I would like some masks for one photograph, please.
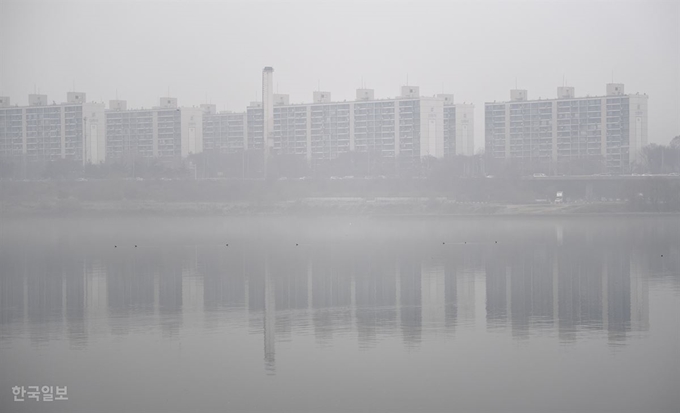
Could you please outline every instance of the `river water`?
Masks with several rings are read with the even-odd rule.
[[[677,217],[384,219],[352,218],[179,218],[3,219],[0,228],[0,411],[9,412],[516,412],[676,412],[680,402],[680,221]],[[13,387],[67,386],[67,400],[14,400]]]

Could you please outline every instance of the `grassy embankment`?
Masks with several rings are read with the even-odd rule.
[[[538,198],[546,198],[553,189],[548,187],[547,194],[532,192],[523,187],[509,188],[503,182],[475,181],[454,181],[448,186],[437,185],[425,180],[397,181],[272,181],[147,181],[102,180],[98,181],[84,181],[0,182],[0,214],[5,216],[26,215],[115,215],[119,214],[138,215],[409,215],[413,216],[438,215],[545,215],[651,213],[657,211],[646,209],[633,210],[628,202],[569,203],[560,205],[532,202]]]

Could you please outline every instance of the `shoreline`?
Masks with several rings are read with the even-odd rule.
[[[513,204],[461,203],[435,199],[425,200],[421,198],[380,201],[365,199],[316,198],[265,203],[249,202],[163,202],[153,201],[79,202],[71,200],[40,202],[0,203],[0,218],[48,216],[55,217],[71,217],[75,216],[94,217],[117,216],[182,216],[186,217],[209,216],[237,217],[242,216],[297,217],[303,216],[361,216],[379,219],[400,218],[477,217],[571,217],[680,216],[680,211],[641,211],[631,210],[630,205],[623,202],[605,202],[574,204]]]

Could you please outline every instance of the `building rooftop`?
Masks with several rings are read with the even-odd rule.
[[[516,101],[509,100],[505,101],[501,101],[485,102],[485,104],[504,104],[508,103],[513,104],[534,103],[536,102],[559,101],[582,100],[594,99],[609,98],[623,97],[630,96],[647,96],[646,94],[634,93],[628,93],[621,95],[603,95],[589,96],[589,95],[577,97],[566,97],[562,98],[558,97],[550,98],[543,98],[526,100]]]
[[[583,96],[575,96],[574,87],[572,86],[561,86],[557,88],[557,96],[549,98],[527,99],[527,90],[523,89],[511,89],[511,99],[506,101],[501,101],[485,102],[485,105],[490,104],[523,103],[528,102],[539,102],[554,101],[558,100],[562,101],[575,100],[582,100],[593,99],[610,98],[625,96],[640,95],[639,93],[631,94],[633,93],[625,94],[624,91],[624,85],[621,83],[608,83],[606,86],[607,95]],[[642,96],[647,96],[646,94],[642,94]]]

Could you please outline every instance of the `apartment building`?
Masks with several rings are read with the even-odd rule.
[[[262,105],[262,102],[251,102],[246,109],[246,150],[263,150],[264,146],[264,113]]]
[[[176,98],[161,97],[159,106],[149,109],[127,109],[127,102],[119,100],[112,100],[109,105],[110,109],[106,111],[106,142],[107,160],[114,161],[130,157],[155,158],[162,160],[179,160],[193,154],[203,152],[203,108],[182,108],[178,107]]]
[[[373,89],[357,89],[355,101],[333,102],[329,91],[317,91],[313,93],[313,102],[308,104],[290,104],[288,95],[273,94],[273,154],[291,154],[303,156],[310,161],[332,160],[347,152],[367,152],[387,158],[402,157],[421,157],[430,156],[441,158],[450,154],[461,154],[472,155],[474,151],[474,106],[467,104],[453,104],[453,95],[439,95],[432,97],[421,97],[417,86],[403,86],[399,97],[390,99],[375,99]],[[246,135],[248,149],[261,149],[263,144],[263,110],[260,102],[252,102],[246,110]]]
[[[274,95],[275,99],[273,127],[273,140],[274,142],[273,151],[278,154],[295,155],[303,155],[309,158],[311,155],[311,143],[312,139],[308,140],[315,131],[315,127],[311,126],[316,122],[312,119],[314,114],[309,106],[298,105],[288,106],[288,95]]]
[[[56,102],[48,103],[47,95],[30,94],[28,106],[11,106],[9,97],[0,97],[0,157],[20,159],[27,161],[52,161],[61,159],[79,162],[96,164],[104,161],[106,156],[105,139],[106,134],[104,104],[87,102],[85,93],[77,92],[68,92],[66,102],[57,104]]]
[[[605,96],[587,97],[575,97],[574,87],[558,87],[556,99],[528,100],[527,90],[511,90],[510,102],[485,103],[485,141],[487,153],[497,159],[512,159],[533,164],[554,164],[581,159],[601,159],[603,165],[609,172],[620,173],[627,172],[630,164],[638,160],[641,148],[647,144],[647,94],[624,94],[624,84],[607,84]]]
[[[354,106],[350,103],[344,102],[331,102],[331,92],[313,92],[314,103],[309,106],[310,137],[309,154],[310,159],[315,160],[328,160],[336,158],[341,154],[351,152],[353,143],[352,140],[351,127],[352,119],[351,112]]]
[[[247,147],[246,131],[245,126],[247,121],[245,112],[236,113],[227,111],[217,113],[215,104],[202,104],[201,108],[203,111],[203,150],[207,152],[228,153],[243,151]]]
[[[264,149],[264,110],[261,102],[252,102],[243,113],[217,112],[215,104],[204,104],[197,108],[179,107],[175,97],[161,97],[158,106],[151,108],[129,109],[126,100],[111,100],[107,111],[101,103],[87,103],[85,93],[69,92],[66,103],[48,104],[47,95],[30,95],[27,107],[11,106],[9,97],[0,97],[0,156],[36,160],[70,159],[86,163],[96,163],[134,158],[175,161],[205,151],[228,153]],[[397,98],[376,99],[372,89],[358,89],[354,101],[333,102],[328,91],[315,91],[311,103],[291,104],[288,95],[271,93],[272,110],[270,150],[272,154],[301,156],[310,161],[328,161],[350,152],[369,153],[371,157],[413,159],[430,156],[438,158],[454,154],[472,155],[474,151],[473,105],[453,104],[453,95],[421,96],[418,86],[403,86]]]
[[[453,104],[453,95],[449,94],[439,94],[436,96],[444,100],[444,155],[465,155],[470,156],[474,155],[474,105],[465,103],[461,104]]]

